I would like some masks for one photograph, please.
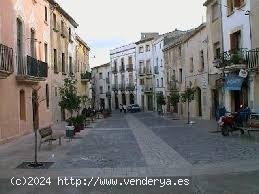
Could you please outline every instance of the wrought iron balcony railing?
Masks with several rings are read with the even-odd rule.
[[[0,44],[0,79],[1,77],[5,78],[8,77],[12,72],[13,74],[14,69],[13,60],[13,49],[6,46],[2,44]]]
[[[125,66],[123,64],[120,68],[120,72],[122,73],[125,72]]]
[[[120,84],[119,87],[120,92],[121,91],[125,91],[126,89],[126,88],[125,84]]]
[[[133,70],[133,64],[129,64],[127,67],[127,71],[130,72],[134,71]]]
[[[48,76],[48,64],[39,60],[36,59],[30,56],[26,56],[26,62],[23,57],[17,57],[17,65],[18,69],[17,72],[17,76],[27,77],[34,78],[47,78]]]
[[[112,72],[113,74],[117,74],[118,72],[117,66],[113,66],[112,68]]]
[[[119,89],[118,84],[113,84],[112,87],[113,92],[114,91],[118,91],[118,87]]]
[[[246,49],[236,49],[228,51],[227,51],[220,54],[218,58],[215,61],[217,69],[218,68],[224,68],[239,67],[239,66],[243,68],[247,68],[248,60],[247,53],[250,52]]]
[[[135,89],[135,85],[132,83],[128,83],[130,84],[127,84],[126,90],[129,91],[134,91]]]
[[[86,73],[81,73],[81,81],[86,82],[84,81],[89,82],[91,79],[91,74],[92,76],[91,72],[84,72]]]
[[[249,70],[259,70],[259,48],[255,49],[252,50],[248,51],[247,52],[247,58],[248,66]]]

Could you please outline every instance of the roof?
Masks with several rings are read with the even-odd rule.
[[[153,40],[154,40],[155,37],[150,37],[152,38],[148,38],[140,40],[134,44],[138,45],[142,43],[147,42]]]
[[[69,21],[73,26],[73,27],[77,28],[79,25],[64,9],[54,0],[48,0],[49,3],[55,7],[53,8],[55,8]]]
[[[82,44],[90,51],[90,48],[87,44],[80,36],[76,35],[76,40]]]
[[[203,6],[206,6],[212,2],[214,0],[206,0],[208,1],[204,2]]]
[[[110,63],[106,63],[92,68],[93,69],[97,69],[103,67],[110,66]]]

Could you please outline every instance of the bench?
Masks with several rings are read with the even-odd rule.
[[[251,136],[250,133],[251,132],[259,132],[259,128],[247,127],[238,127],[239,129],[245,131],[243,132],[247,132],[249,136]]]
[[[43,128],[39,130],[40,138],[39,149],[41,148],[41,144],[46,143],[44,142],[49,142],[49,144],[52,144],[53,141],[59,140],[59,145],[61,145],[61,140],[63,136],[64,138],[64,134],[54,134],[52,128],[50,127],[46,127],[48,128]]]

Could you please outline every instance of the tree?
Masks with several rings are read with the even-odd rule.
[[[181,98],[182,102],[186,103],[187,101],[188,116],[188,123],[186,124],[190,124],[190,112],[189,108],[190,102],[192,102],[194,99],[195,94],[196,90],[196,88],[193,88],[189,87],[184,91],[185,92],[181,94]]]
[[[179,91],[175,90],[172,90],[170,94],[170,100],[169,98],[170,102],[170,106],[171,105],[174,107],[178,106],[177,105],[180,101],[180,96]]]
[[[161,106],[163,105],[167,105],[166,104],[165,98],[162,92],[158,92],[160,93],[157,93],[157,104],[161,110]]]
[[[69,118],[72,118],[74,111],[75,111],[79,110],[81,102],[81,98],[77,95],[77,90],[76,85],[77,81],[74,77],[70,76],[64,80],[64,86],[63,86],[59,88],[60,92],[61,101],[59,102],[59,106],[63,109],[68,111],[69,112],[71,117]]]

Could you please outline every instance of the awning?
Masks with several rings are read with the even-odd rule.
[[[237,75],[232,75],[225,77],[225,81],[224,86],[225,90],[240,91],[242,87],[243,81],[244,83],[244,78],[241,77]]]

